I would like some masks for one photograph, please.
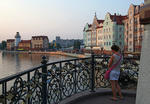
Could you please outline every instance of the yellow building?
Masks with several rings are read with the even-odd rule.
[[[19,42],[18,49],[19,50],[31,50],[31,40],[21,40],[21,42]]]

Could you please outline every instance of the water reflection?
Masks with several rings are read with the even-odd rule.
[[[41,62],[42,56],[45,54],[35,54],[19,53],[12,53],[4,52],[0,52],[0,78],[2,78],[9,75],[25,70],[26,70],[39,65],[41,64]],[[73,57],[67,57],[63,56],[53,55],[46,54],[46,56],[47,56],[49,60],[48,62],[53,62],[67,59],[71,59]]]

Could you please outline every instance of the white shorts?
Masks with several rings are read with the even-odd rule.
[[[112,70],[110,73],[109,80],[118,80],[120,75],[120,71]]]

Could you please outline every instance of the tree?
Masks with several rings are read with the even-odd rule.
[[[6,49],[7,44],[6,41],[2,41],[1,46],[1,47],[2,50]]]
[[[56,49],[61,49],[61,46],[58,42],[56,46],[58,48]]]
[[[79,40],[75,40],[74,43],[74,49],[78,49],[76,50],[80,49],[81,42]]]

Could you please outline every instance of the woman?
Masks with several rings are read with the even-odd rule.
[[[112,69],[110,73],[109,78],[112,88],[113,97],[110,99],[115,100],[119,100],[117,99],[116,90],[118,90],[120,100],[121,99],[123,99],[122,92],[121,94],[121,89],[118,83],[118,81],[120,74],[120,67],[122,59],[122,57],[120,53],[119,52],[119,47],[117,45],[113,45],[111,48],[113,54],[110,59],[108,66],[108,68],[112,67],[114,64],[118,63],[115,68]]]

